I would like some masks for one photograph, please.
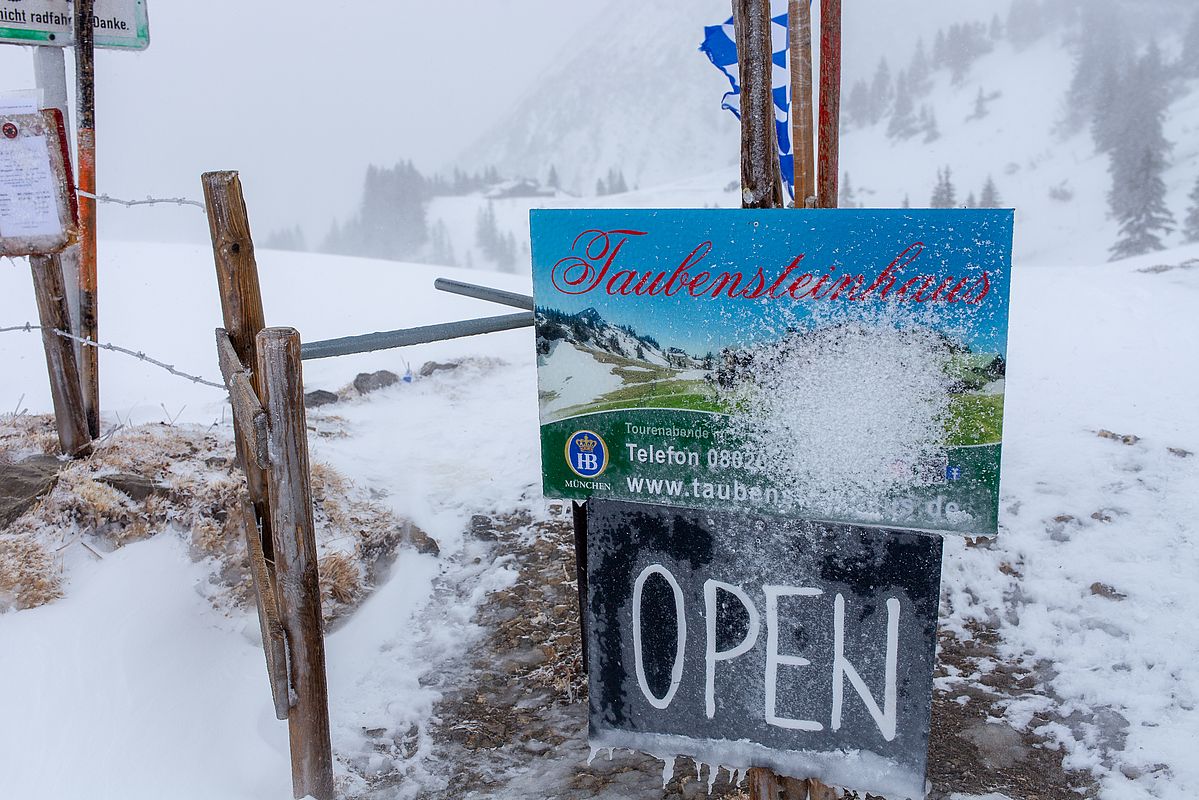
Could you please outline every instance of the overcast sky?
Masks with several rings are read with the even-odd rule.
[[[333,217],[345,218],[353,209],[367,163],[389,164],[410,157],[424,170],[438,169],[458,159],[521,96],[535,86],[538,75],[557,58],[582,46],[597,15],[618,12],[620,0],[511,0],[502,3],[479,0],[362,0],[352,5],[300,0],[286,4],[225,0],[149,2],[151,47],[144,53],[100,51],[97,58],[98,176],[100,190],[119,197],[200,196],[199,174],[207,169],[241,170],[257,237],[297,222],[311,231],[324,231]],[[906,59],[918,33],[1007,6],[990,0],[925,0],[918,6],[873,0],[846,5],[846,83],[871,72],[880,57]],[[173,207],[160,209],[104,209],[104,236],[132,239],[204,239],[208,234],[201,214]],[[728,15],[728,0],[636,0],[677,4],[680,25],[694,26],[697,46],[704,26]],[[30,49],[17,46],[0,46],[0,91],[33,86]]]

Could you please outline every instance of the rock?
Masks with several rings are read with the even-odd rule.
[[[1168,451],[1173,455],[1180,458],[1186,458],[1195,454],[1193,452],[1182,448],[1168,447]]]
[[[382,370],[372,373],[359,373],[353,381],[353,387],[362,395],[391,386],[399,381],[399,377],[393,372],[386,370]]]
[[[1133,434],[1120,434],[1104,429],[1102,429],[1096,433],[1100,437],[1118,441],[1126,445],[1134,445],[1140,441],[1140,437]]]
[[[962,730],[961,736],[975,745],[985,765],[992,770],[1007,768],[1027,758],[1027,747],[1018,732],[1006,723],[978,722]]]
[[[96,481],[107,485],[123,493],[136,502],[143,502],[152,495],[165,495],[169,493],[169,488],[140,475],[121,473],[116,473],[95,477]]]
[[[404,540],[422,554],[430,554],[436,556],[440,556],[440,549],[436,541],[425,532],[410,522],[404,524]]]
[[[306,408],[314,408],[338,402],[339,398],[337,394],[326,390],[315,390],[304,394],[304,404]]]
[[[33,506],[55,486],[58,473],[65,465],[54,455],[40,455],[30,457],[13,464],[0,464],[0,528],[4,528],[22,515]]]
[[[461,365],[458,363],[444,363],[429,361],[420,367],[419,374],[422,377],[428,377],[439,371],[448,371],[456,369]]]
[[[1126,599],[1127,596],[1106,583],[1096,582],[1089,587],[1092,594],[1098,596],[1111,600],[1118,601]]]

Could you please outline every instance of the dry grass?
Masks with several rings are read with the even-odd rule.
[[[230,432],[199,427],[152,424],[123,429],[102,443],[92,457],[66,464],[55,487],[28,511],[0,533],[0,610],[31,608],[61,597],[64,554],[72,544],[81,544],[97,557],[131,543],[164,534],[182,536],[195,559],[211,562],[216,602],[230,606],[252,605],[252,589],[242,532],[230,511],[245,493],[245,478],[235,466]],[[330,466],[317,463],[311,469],[323,612],[327,624],[349,613],[369,594],[402,543],[409,538],[408,526]],[[57,446],[51,417],[23,415],[0,415],[0,461],[15,461]],[[116,474],[133,475],[149,481],[148,495],[138,500],[106,483]]]

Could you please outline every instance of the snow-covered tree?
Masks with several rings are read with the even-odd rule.
[[[969,209],[974,209],[979,207],[978,202],[973,192],[970,192],[967,197],[965,204],[965,207]]]
[[[1196,11],[1193,15],[1184,38],[1180,62],[1180,68],[1185,77],[1199,77],[1199,11]]]
[[[951,169],[947,166],[943,169],[938,171],[937,183],[929,203],[931,208],[942,209],[954,208],[957,204],[956,195],[956,190],[952,182]]]
[[[1008,38],[1014,47],[1019,50],[1027,47],[1037,40],[1043,33],[1043,28],[1041,23],[1042,11],[1041,4],[1035,0],[1013,0],[1008,12],[1006,28]]]
[[[919,127],[924,133],[924,143],[930,143],[940,138],[939,128],[935,113],[929,105],[925,104],[921,108],[920,114]]]
[[[1168,100],[1165,70],[1160,51],[1152,42],[1130,74],[1123,95],[1120,132],[1111,150],[1109,170],[1112,178],[1112,187],[1108,195],[1110,210],[1119,223],[1120,237],[1110,250],[1113,260],[1163,249],[1162,236],[1173,229],[1175,220],[1165,203],[1166,187],[1162,176],[1167,165],[1167,158],[1171,145],[1164,137],[1163,126]]]
[[[848,120],[853,126],[862,127],[870,123],[872,114],[871,97],[870,89],[864,80],[859,79],[853,85],[847,97],[845,111]]]
[[[901,204],[901,208],[906,209],[910,209],[911,205],[910,196],[906,194],[905,195]]]
[[[859,206],[856,200],[856,195],[852,185],[849,173],[845,172],[842,179],[840,187],[839,206],[842,208],[857,208]]]
[[[1002,207],[1002,201],[992,177],[989,174],[983,187],[979,201],[979,207],[992,209]]]
[[[872,124],[879,122],[887,113],[890,108],[893,92],[891,70],[884,57],[879,63],[872,81],[870,89],[870,120]]]
[[[547,179],[547,186],[556,190],[560,188],[560,180],[555,166],[551,164]]]
[[[986,117],[988,113],[987,102],[987,98],[982,87],[980,85],[975,101],[974,109],[968,120],[978,120]]]
[[[1129,45],[1119,7],[1113,0],[1090,0],[1083,8],[1073,76],[1067,92],[1064,117],[1061,122],[1062,130],[1068,134],[1077,132],[1098,113],[1105,113],[1109,110],[1099,107],[1104,77],[1109,74],[1107,67],[1112,64],[1118,70],[1121,63],[1127,56]]]
[[[1110,152],[1116,146],[1126,124],[1123,93],[1125,89],[1124,83],[1130,67],[1124,58],[1119,63],[1114,59],[1109,59],[1103,65],[1094,94],[1091,127],[1091,133],[1097,151],[1101,153]]]
[[[909,91],[916,97],[923,97],[931,88],[931,70],[923,38],[919,38],[911,62],[907,71]]]
[[[893,111],[888,125],[887,134],[889,138],[906,140],[915,135],[918,129],[914,106],[906,73],[901,70],[897,76]]]
[[[1199,179],[1197,179],[1194,187],[1189,197],[1192,203],[1185,218],[1183,225],[1183,236],[1188,243],[1199,243]]]
[[[998,14],[997,13],[992,16],[988,32],[992,41],[999,41],[1003,36],[1004,32],[1003,25]]]

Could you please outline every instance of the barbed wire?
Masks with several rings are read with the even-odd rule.
[[[135,351],[110,343],[98,343],[88,338],[79,337],[62,330],[52,331],[62,337],[79,343],[88,346],[129,355],[192,382],[226,391],[226,385],[210,381],[198,376],[188,374],[178,370],[173,366],[153,358],[140,351]],[[23,325],[0,327],[0,333],[5,332],[20,331],[31,332],[35,330],[43,330],[43,326],[36,325],[27,322]]]
[[[117,204],[128,207],[143,205],[170,204],[182,206],[187,205],[194,206],[206,211],[206,207],[204,203],[186,198],[154,198],[149,196],[142,200],[125,200],[105,194],[96,194],[90,193],[76,187],[76,191],[79,196],[90,198],[100,202]]]

